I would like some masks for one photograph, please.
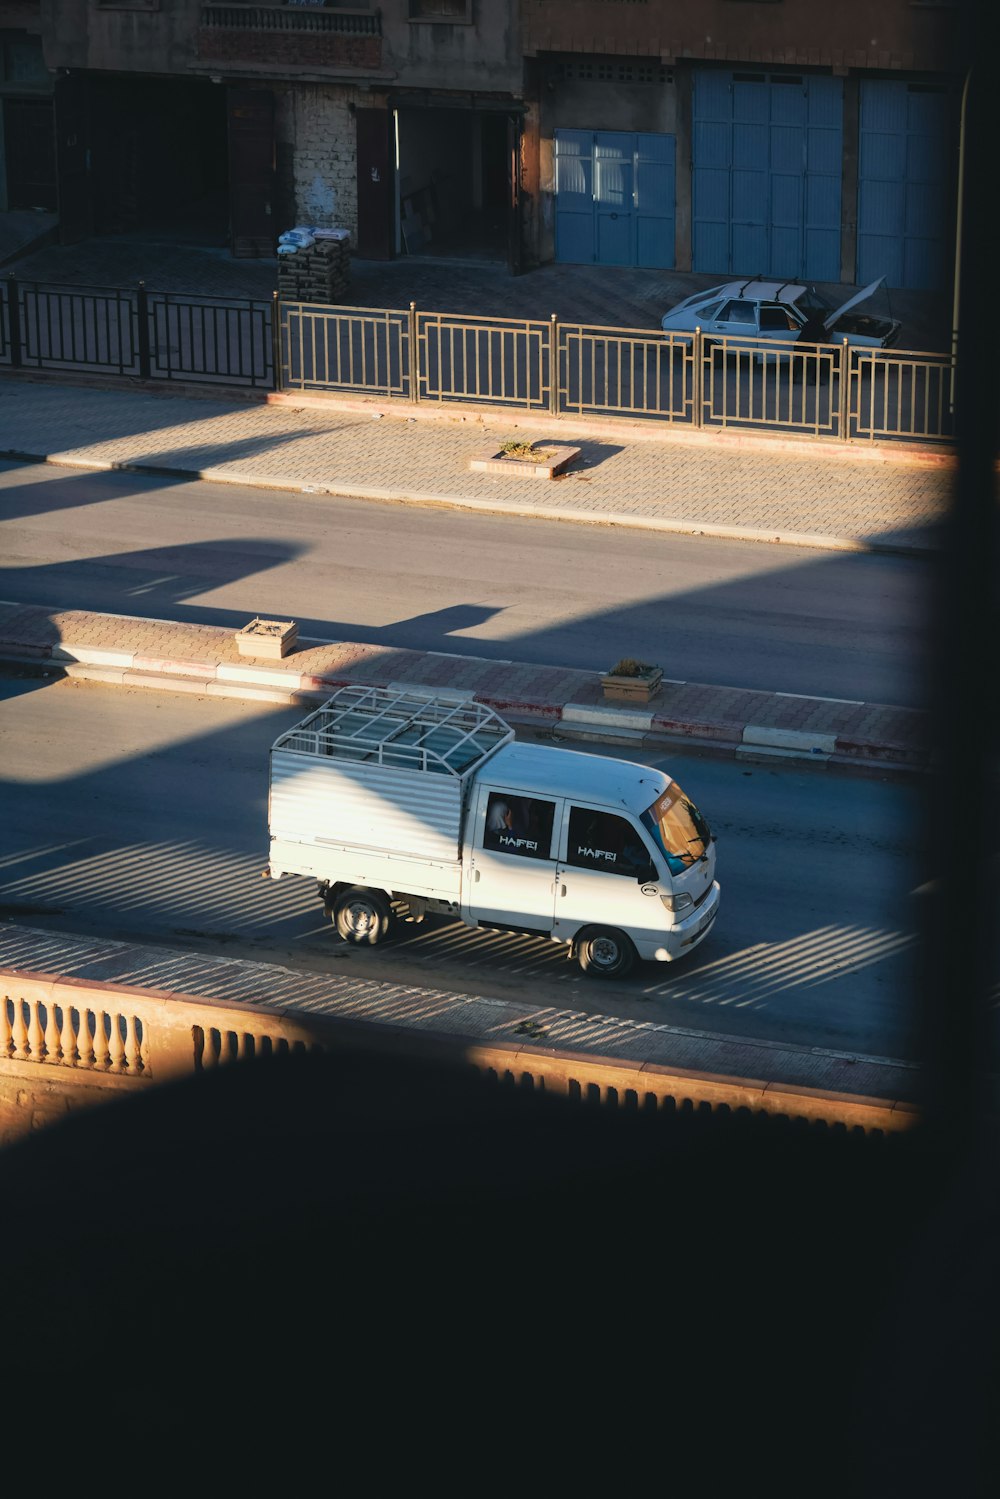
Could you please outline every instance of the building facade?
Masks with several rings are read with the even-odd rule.
[[[701,0],[697,6],[670,0],[521,0],[533,217],[530,235],[536,258],[864,284],[883,274],[892,287],[933,288],[945,283],[953,239],[960,92],[959,8],[945,0],[844,0],[832,7],[805,0]]]
[[[64,243],[92,234],[170,225],[230,246],[235,254],[271,255],[279,232],[297,223],[347,228],[357,253],[374,259],[409,254],[470,255],[522,266],[557,261],[864,283],[884,274],[891,287],[931,288],[947,280],[953,224],[961,85],[956,6],[945,0],[843,0],[834,8],[802,0],[385,0],[377,5],[195,0],[0,0],[0,94],[3,138],[0,207],[57,207]]]
[[[28,56],[39,64],[35,101],[48,120],[47,194],[58,201],[63,240],[167,223],[228,241],[236,254],[273,254],[277,233],[301,222],[348,229],[359,252],[376,257],[467,244],[492,256],[516,258],[521,238],[510,233],[521,117],[517,0],[386,0],[385,4],[211,3],[182,0],[0,0],[0,39],[24,77]],[[3,96],[8,138],[5,163],[24,154],[9,142],[20,126],[15,87]],[[21,207],[30,196],[15,173],[0,207]]]

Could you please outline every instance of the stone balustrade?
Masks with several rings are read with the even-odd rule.
[[[381,17],[378,11],[361,10],[306,8],[217,3],[203,5],[200,18],[202,26],[231,30],[250,30],[317,35],[331,33],[368,36],[382,36]]]
[[[916,1122],[917,1110],[905,1103],[794,1087],[767,1080],[744,1080],[670,1068],[638,1058],[631,1062],[530,1044],[484,1044],[471,1039],[264,1005],[225,1003],[159,991],[0,970],[0,1145],[9,1143],[76,1110],[180,1077],[283,1051],[323,1050],[361,1038],[370,1051],[450,1061],[494,1077],[500,1085],[555,1092],[583,1104],[646,1110],[685,1107],[749,1111],[870,1131],[896,1132]]]

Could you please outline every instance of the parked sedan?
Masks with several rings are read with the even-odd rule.
[[[884,276],[854,293],[838,307],[811,285],[756,278],[729,281],[686,297],[663,316],[662,331],[673,334],[694,332],[699,327],[704,334],[758,340],[822,342],[840,343],[845,337],[850,347],[885,348],[896,343],[901,325],[899,321],[853,310],[872,296],[884,280]]]

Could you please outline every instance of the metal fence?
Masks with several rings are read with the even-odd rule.
[[[557,319],[478,318],[409,309],[376,309],[232,299],[150,292],[142,282],[133,290],[20,282],[12,275],[0,304],[0,363],[15,368],[112,373],[124,377],[271,389],[352,393],[430,403],[472,403],[547,413],[637,418],[696,429],[749,429],[856,442],[951,442],[954,436],[954,359],[944,354],[765,341],[564,323]]]
[[[708,340],[700,332],[686,335],[528,319],[474,318],[410,310],[366,309],[281,304],[277,362],[284,389],[322,389],[402,397],[414,402],[475,403],[562,414],[642,418],[693,428],[747,428],[853,441],[883,440],[949,442],[954,436],[954,369],[948,355],[726,338]]]
[[[470,319],[444,313],[415,313],[417,371],[416,380],[418,400],[446,401],[518,406],[530,410],[549,410],[550,402],[552,351],[549,326],[546,321],[491,318]]]
[[[553,322],[551,331],[556,352],[558,379],[553,394],[553,412],[657,418],[671,422],[692,423],[695,419],[695,361],[690,341],[646,330],[615,329]]]
[[[272,303],[250,299],[229,299],[151,292],[141,282],[134,290],[21,281],[10,275],[0,305],[0,363],[7,367],[80,373],[113,373],[123,377],[271,389],[275,383]]]
[[[354,392],[405,398],[414,396],[411,380],[414,334],[412,313],[340,308],[331,318],[331,308],[320,305],[278,303],[278,341],[283,388],[306,391],[323,390]]]

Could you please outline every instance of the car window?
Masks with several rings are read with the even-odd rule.
[[[759,310],[759,323],[761,331],[797,331],[800,325],[787,310],[779,305],[762,305]]]
[[[700,317],[705,320],[715,319],[718,315],[719,310],[722,304],[719,300],[697,308]]]
[[[732,300],[724,306],[719,316],[720,321],[742,324],[755,325],[755,308],[753,303],[748,301]]]
[[[500,792],[490,792],[482,841],[485,849],[528,858],[545,859],[550,858],[555,802]]]
[[[814,287],[808,287],[797,299],[797,305],[806,314],[813,312],[826,315],[835,310],[834,304],[818,293]]]
[[[651,862],[651,855],[636,828],[625,819],[615,814],[573,805],[570,811],[567,853],[567,863],[575,867],[601,870],[635,879],[639,871],[648,868]]]

